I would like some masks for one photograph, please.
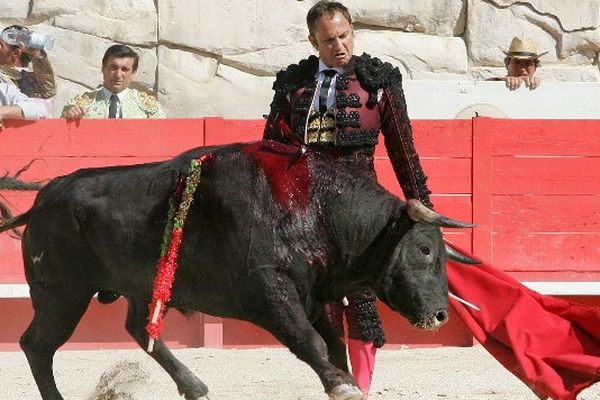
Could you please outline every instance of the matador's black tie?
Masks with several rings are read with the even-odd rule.
[[[323,81],[320,89],[319,98],[319,112],[322,114],[327,111],[327,102],[329,87],[330,89],[332,79],[338,71],[331,69],[327,69],[322,71],[324,73],[325,77]]]
[[[119,100],[117,95],[116,94],[112,94],[110,98],[109,105],[109,113],[108,117],[111,118],[117,118],[117,112]]]

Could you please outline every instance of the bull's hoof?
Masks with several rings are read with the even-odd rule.
[[[208,396],[208,395],[201,396],[199,397],[194,397],[196,396],[191,397],[186,395],[184,398],[187,400],[210,400]]]
[[[179,394],[184,397],[185,400],[209,400],[208,393],[208,388],[201,381],[198,386],[192,389],[188,390],[179,390]]]
[[[363,394],[361,390],[357,387],[349,384],[343,384],[334,388],[332,392],[329,395],[330,400],[363,400]]]
[[[120,294],[116,292],[108,290],[102,290],[98,292],[98,301],[103,304],[108,304],[112,303],[117,300],[120,296]]]

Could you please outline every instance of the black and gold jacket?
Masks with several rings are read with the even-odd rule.
[[[340,158],[351,159],[351,164],[374,176],[374,152],[380,130],[383,134],[384,142],[395,173],[406,198],[420,199],[426,205],[431,206],[425,175],[415,149],[402,86],[402,77],[398,68],[365,53],[361,56],[354,56],[345,68],[345,72],[336,78],[336,92],[334,111],[334,127],[331,139],[324,144],[307,141],[307,131],[312,123],[309,119],[314,113],[312,106],[317,84],[318,57],[312,56],[288,67],[278,73],[273,88],[275,92],[263,137],[267,139],[294,144],[306,144],[311,148],[327,152]]]

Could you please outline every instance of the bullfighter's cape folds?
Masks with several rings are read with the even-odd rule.
[[[525,383],[541,399],[574,400],[579,392],[600,380],[600,308],[590,307],[543,295],[529,289],[499,270],[486,263],[476,266],[448,262],[447,267],[449,290],[461,298],[479,307],[480,311],[464,305],[454,299],[450,299],[452,306],[477,340],[505,367]]]

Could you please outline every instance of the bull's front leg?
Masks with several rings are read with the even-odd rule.
[[[343,339],[344,338],[343,315],[343,306],[340,301],[339,303],[330,303],[318,310],[314,320],[313,325],[319,334],[325,341],[328,351],[330,361],[338,368],[345,372],[349,372],[347,358],[347,349]]]
[[[149,355],[160,364],[163,369],[170,375],[176,384],[179,392],[187,400],[196,400],[207,399],[208,389],[206,385],[172,354],[162,340],[159,339],[154,342],[154,350]],[[145,325],[147,313],[147,303],[134,299],[128,299],[129,305],[126,326],[127,330],[145,351],[148,341],[148,335],[145,329]]]
[[[261,289],[252,293],[252,301],[246,303],[244,308],[250,320],[267,330],[271,333],[294,354],[301,360],[307,363],[317,374],[331,400],[362,400],[363,394],[349,374],[332,364],[325,341],[312,325],[307,316],[294,285],[286,276],[275,270],[267,272],[262,271],[257,283]]]

